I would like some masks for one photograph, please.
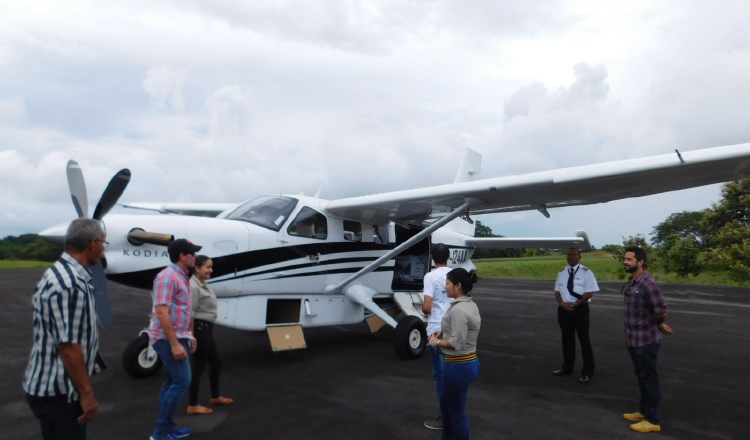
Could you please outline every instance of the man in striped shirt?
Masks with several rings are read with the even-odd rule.
[[[178,239],[169,244],[168,251],[171,263],[155,277],[153,288],[153,318],[148,332],[150,343],[161,359],[166,369],[167,373],[160,392],[159,411],[156,427],[150,440],[171,440],[189,435],[190,429],[176,427],[173,418],[178,404],[191,383],[191,371],[188,354],[196,350],[196,341],[192,334],[192,298],[189,280],[190,275],[189,270],[195,267],[196,253],[202,248],[185,239]]]
[[[632,360],[640,391],[639,410],[633,413],[626,413],[622,415],[626,420],[637,422],[629,426],[632,430],[640,432],[660,432],[660,384],[657,372],[657,360],[662,338],[660,333],[671,335],[673,330],[664,322],[667,316],[667,307],[660,288],[651,275],[645,271],[647,260],[646,252],[640,247],[632,246],[625,249],[624,266],[626,271],[632,274],[631,280],[623,286],[625,332],[627,348]]]
[[[106,246],[105,233],[100,222],[89,218],[82,218],[71,222],[65,237],[65,250],[58,261],[45,272],[32,296],[34,331],[34,341],[24,379],[23,386],[28,403],[35,416],[39,419],[44,439],[86,439],[86,424],[97,416],[98,406],[89,377],[106,367],[99,356],[99,339],[91,273],[88,268],[99,263]]]

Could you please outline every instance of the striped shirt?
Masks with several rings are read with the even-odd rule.
[[[661,343],[662,337],[658,329],[655,314],[667,313],[667,307],[660,288],[649,272],[643,272],[639,277],[623,286],[624,304],[624,321],[627,346],[634,347]]]
[[[156,276],[153,286],[153,302],[154,306],[153,315],[148,333],[151,346],[160,339],[167,339],[155,311],[156,305],[165,305],[169,306],[170,319],[178,339],[194,339],[190,331],[190,323],[192,312],[192,298],[189,280],[189,274],[172,262]]]
[[[68,253],[63,253],[60,259],[44,273],[33,294],[32,301],[33,307],[34,341],[23,383],[23,389],[29,395],[41,397],[67,395],[69,403],[78,400],[79,394],[66,372],[57,348],[59,344],[71,343],[81,345],[88,374],[92,375],[102,370],[104,365],[98,356],[99,342],[91,273]]]

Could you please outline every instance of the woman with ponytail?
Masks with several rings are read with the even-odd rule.
[[[453,298],[453,302],[441,321],[441,330],[433,332],[429,337],[428,345],[440,348],[444,355],[444,371],[441,401],[441,411],[443,415],[443,440],[462,440],[469,439],[469,428],[466,410],[466,404],[469,385],[479,376],[480,364],[476,355],[476,343],[481,324],[479,311],[470,294],[473,286],[472,277],[466,270],[459,268],[446,273],[446,291],[448,296]]]

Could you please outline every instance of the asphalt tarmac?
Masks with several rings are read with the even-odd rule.
[[[483,318],[478,344],[481,374],[469,390],[468,409],[473,439],[632,439],[647,437],[670,439],[750,439],[750,288],[664,285],[670,314],[667,321],[676,332],[662,343],[659,370],[662,383],[662,432],[645,434],[633,432],[621,415],[638,409],[638,388],[624,343],[620,283],[602,282],[591,306],[591,336],[598,369],[590,385],[579,385],[580,353],[575,376],[553,377],[550,373],[561,365],[560,331],[556,321],[556,305],[552,289],[553,281],[481,280],[473,293]],[[236,399],[233,405],[218,407],[212,415],[186,416],[187,396],[178,409],[176,423],[194,430],[189,439],[440,439],[440,432],[423,428],[423,421],[437,416],[437,404],[428,356],[410,362],[396,358],[389,328],[371,336],[365,324],[305,330],[307,350],[274,354],[264,333],[252,333],[218,327],[215,333],[223,360],[222,394]],[[128,377],[120,365],[123,348],[146,325],[151,305],[149,292],[110,284],[116,328],[102,332],[101,351],[110,368],[92,380],[101,411],[88,430],[90,439],[148,439],[156,420],[157,400],[164,372],[139,381]],[[0,366],[0,439],[15,440],[40,438],[40,430],[23,397],[21,383],[32,339],[30,296],[43,270],[0,270],[2,341]],[[200,403],[208,404],[208,380],[204,374]]]

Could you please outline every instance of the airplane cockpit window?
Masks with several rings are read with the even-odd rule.
[[[308,207],[303,207],[287,229],[288,235],[320,239],[327,239],[327,220],[324,215]]]
[[[296,206],[298,200],[289,197],[279,196],[267,196],[254,199],[242,205],[227,215],[226,219],[246,221],[274,231],[278,231],[284,223]]]

